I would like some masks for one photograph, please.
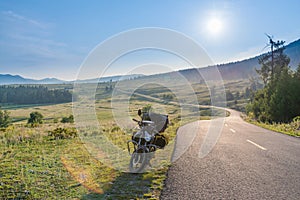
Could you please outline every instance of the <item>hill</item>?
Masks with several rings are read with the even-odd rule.
[[[204,73],[211,70],[212,68],[217,66],[222,76],[223,80],[231,80],[248,79],[251,77],[256,77],[257,75],[255,70],[260,68],[259,62],[258,64],[258,59],[264,55],[264,54],[258,56],[240,61],[223,64],[221,64],[214,66],[210,66],[202,68],[191,68],[178,71],[185,77],[185,78],[191,82],[196,83],[200,81],[203,81],[200,75],[197,70]],[[290,66],[294,71],[300,63],[300,39],[299,39],[285,46],[284,53],[288,55],[290,59]],[[172,77],[177,72],[168,72],[170,73],[159,74],[148,76],[143,78],[149,78],[162,79],[168,77]]]
[[[66,82],[61,80],[53,78],[49,78],[38,80],[31,79],[25,78],[21,76],[17,75],[4,74],[0,74],[0,85],[20,84],[60,84]]]
[[[217,65],[218,68],[224,80],[229,80],[246,79],[257,76],[255,69],[259,69],[258,59],[265,54],[263,54],[258,56],[244,60],[240,61]],[[65,81],[53,78],[49,78],[38,80],[24,78],[18,75],[0,74],[0,85],[17,84],[55,84],[72,83],[75,81]],[[290,65],[292,69],[296,69],[300,62],[300,39],[299,39],[285,46],[284,52],[290,57]],[[92,79],[81,80],[77,80],[77,82],[84,83],[88,83],[107,82],[112,81],[114,82],[122,80],[129,80],[145,76],[137,73],[132,75],[124,75],[126,76],[119,75],[115,76],[103,77],[99,80],[98,78]],[[198,82],[199,79],[202,79],[195,72],[196,69],[186,69],[178,71],[185,77],[192,82]],[[161,78],[165,76],[172,76],[173,72],[172,72],[162,74],[152,75],[150,77],[156,76],[156,78]],[[209,66],[204,68],[200,68],[200,71],[211,70],[209,69],[213,66]]]
[[[31,79],[27,79],[27,80],[22,77],[18,75],[2,74],[0,74],[0,84],[4,85],[7,84],[18,84],[23,83],[28,81],[32,81]]]
[[[0,74],[0,85],[4,85],[21,84],[57,84],[72,83],[75,81],[67,81],[61,80],[54,78],[47,78],[39,80],[25,78],[21,76],[17,75],[4,74]],[[144,76],[140,74],[134,74],[132,75],[128,75],[122,76],[120,75],[116,76],[102,77],[100,80],[96,78],[94,79],[79,80],[78,82],[83,83],[89,83],[106,82],[110,81],[110,80],[114,82],[116,81],[133,79],[139,77]]]
[[[108,82],[110,81],[115,82],[125,80],[135,79],[136,78],[142,77],[145,75],[139,74],[133,74],[131,75],[119,75],[113,76],[101,77],[99,80],[98,78],[82,80],[78,80],[75,82],[80,83],[91,83],[104,82]]]
[[[264,55],[264,54],[260,55],[252,58],[241,61],[224,64],[218,65],[217,66],[221,73],[224,80],[241,79],[249,78],[251,76],[257,76],[255,69],[259,69],[260,67],[258,61],[258,59]],[[284,52],[290,59],[290,67],[294,70],[296,69],[300,62],[300,39],[297,40],[285,46],[285,48]]]

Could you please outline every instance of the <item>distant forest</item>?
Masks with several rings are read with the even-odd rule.
[[[46,87],[42,86],[16,86],[18,87],[12,86],[0,86],[0,103],[7,104],[5,103],[12,104],[36,104],[57,103],[62,103],[71,102],[72,100],[72,94],[70,91],[62,89],[56,89],[50,90]]]

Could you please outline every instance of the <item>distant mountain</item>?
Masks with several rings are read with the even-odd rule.
[[[49,78],[38,80],[31,79],[20,77],[22,76],[16,75],[4,74],[0,74],[0,85],[20,84],[60,84],[66,82],[58,79],[53,78]]]
[[[27,83],[35,81],[31,79],[26,79],[18,75],[2,74],[0,74],[0,83],[1,85],[12,84],[22,84]]]
[[[217,66],[223,79],[224,80],[228,80],[247,79],[258,76],[255,69],[259,69],[260,67],[258,60],[263,54],[258,56],[240,61],[223,64],[221,64],[214,66],[210,66],[202,68],[191,68],[178,71],[189,81],[193,83],[200,83],[198,82],[204,80],[198,72],[198,70],[203,73],[211,70],[212,68]],[[300,62],[300,39],[299,39],[285,46],[284,52],[290,58],[290,62],[289,66],[294,70],[297,68]],[[154,75],[145,77],[146,78],[151,78],[162,79],[168,77],[172,77],[176,72],[168,72],[170,73],[158,74]]]
[[[251,76],[257,76],[255,69],[259,69],[260,67],[258,61],[259,58],[265,54],[263,54],[252,58],[241,61],[224,64],[217,65],[218,68],[224,80],[239,79],[249,78]],[[300,39],[297,40],[285,46],[285,48],[284,52],[290,59],[290,67],[294,70],[297,68],[300,62]]]
[[[46,79],[36,80],[37,85],[38,84],[59,84],[66,83],[69,81],[65,81],[54,78],[44,78]]]
[[[250,77],[254,77],[258,75],[255,70],[260,68],[258,60],[263,54],[258,56],[244,60],[225,64],[221,64],[217,65],[218,68],[224,80],[244,79],[248,79]],[[38,80],[24,78],[18,75],[0,74],[0,85],[15,84],[53,84],[72,83],[75,81],[65,81],[53,78],[49,78]],[[290,60],[290,65],[292,69],[296,69],[300,62],[300,39],[299,39],[285,46],[284,52],[289,56]],[[77,80],[77,82],[84,83],[93,83],[102,82],[117,81],[133,79],[142,77],[145,75],[137,74],[131,75],[121,75],[105,77],[98,79]],[[191,82],[197,82],[202,78],[194,72],[197,69],[186,69],[178,71],[184,76]],[[173,71],[168,73],[160,74],[148,76],[146,77],[153,77],[162,78],[166,76],[172,76]],[[210,70],[211,66],[203,68],[198,69],[202,71]]]
[[[47,78],[39,80],[24,78],[22,76],[16,75],[4,74],[0,74],[0,85],[22,84],[57,84],[70,83],[74,83],[74,81],[65,81],[54,78]],[[80,80],[77,82],[84,83],[89,83],[106,82],[113,81],[113,82],[122,80],[126,80],[144,76],[145,75],[138,74],[134,74],[132,75],[128,75],[120,76],[122,75],[105,77],[100,78],[100,80],[95,78],[95,79]]]

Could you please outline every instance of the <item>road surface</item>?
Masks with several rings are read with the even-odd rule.
[[[165,185],[161,195],[161,199],[188,199],[275,199],[300,199],[300,138],[296,138],[267,130],[245,122],[240,117],[238,112],[230,110],[231,114],[230,117],[226,118],[222,133],[217,143],[209,154],[203,158],[199,158],[199,150],[204,138],[210,122],[208,121],[200,121],[189,124],[182,129],[187,135],[192,130],[199,125],[200,127],[192,144],[188,150],[170,167]]]

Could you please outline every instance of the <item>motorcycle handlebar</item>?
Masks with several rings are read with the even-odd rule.
[[[139,123],[140,121],[136,119],[133,118],[132,120]]]

